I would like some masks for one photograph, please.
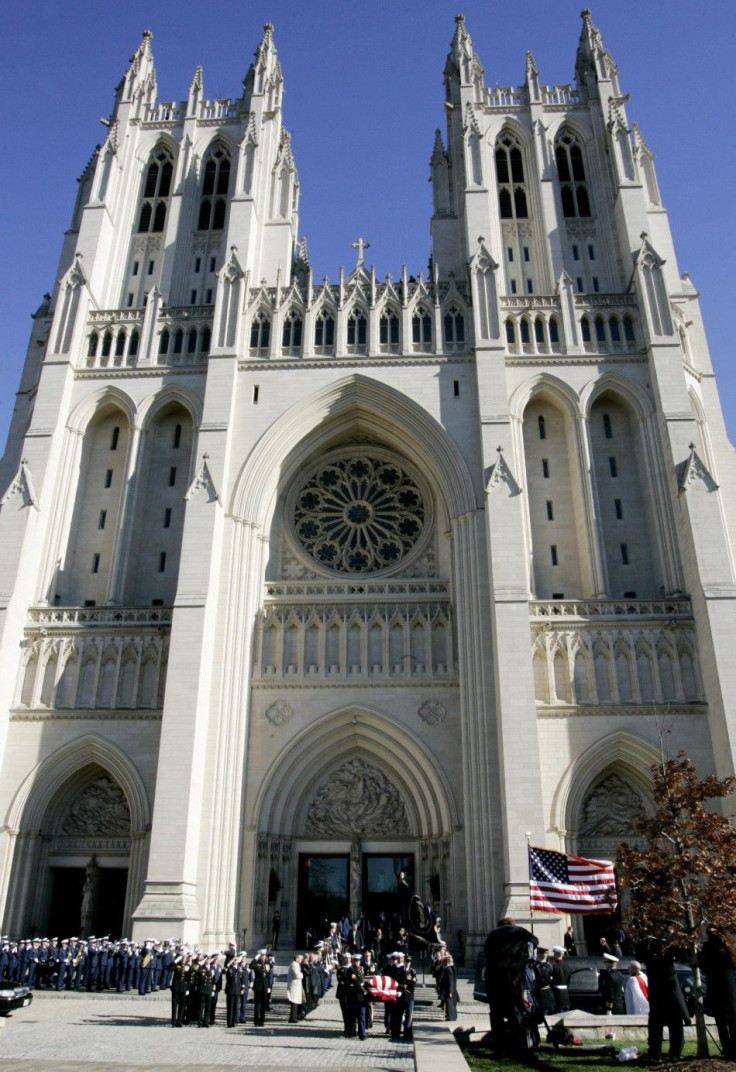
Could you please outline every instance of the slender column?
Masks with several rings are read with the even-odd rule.
[[[113,564],[110,574],[107,602],[111,604],[125,604],[125,582],[133,535],[133,525],[138,498],[141,490],[141,462],[145,440],[145,435],[139,425],[134,425],[131,431],[124,484],[124,491],[120,511],[121,521],[113,550]]]

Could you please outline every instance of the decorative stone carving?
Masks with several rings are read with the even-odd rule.
[[[718,489],[718,485],[714,480],[709,471],[695,450],[695,443],[690,443],[690,453],[686,461],[681,467],[681,473],[679,481],[679,494],[686,492],[690,485],[698,479],[702,481],[708,491],[712,492]]]
[[[305,834],[318,837],[364,838],[410,834],[410,826],[405,806],[397,788],[388,779],[384,773],[361,758],[356,758],[345,763],[329,775],[318,788],[312,800],[304,826]]]
[[[205,453],[202,457],[202,463],[193,481],[184,497],[187,500],[193,499],[202,489],[205,493],[208,502],[219,501],[219,495],[216,489],[207,461],[209,455]]]
[[[419,708],[418,713],[420,718],[429,725],[435,725],[442,721],[446,715],[446,711],[442,703],[434,699],[425,701]]]
[[[638,793],[616,773],[612,773],[594,787],[584,800],[579,829],[579,834],[586,837],[615,837],[619,838],[636,836],[636,825],[645,813],[644,805]]]
[[[495,488],[504,483],[508,486],[508,492],[510,496],[517,496],[520,492],[520,488],[511,471],[503,455],[503,449],[500,445],[497,449],[498,457],[497,461],[491,468],[487,485],[487,492],[491,492]]]
[[[0,500],[0,507],[4,507],[13,495],[20,494],[24,506],[32,506],[39,510],[38,501],[29,467],[26,459],[23,459],[13,480]]]
[[[272,704],[265,712],[265,716],[267,720],[277,727],[285,725],[293,716],[293,710],[288,703],[283,700],[278,700]]]
[[[62,825],[60,833],[66,835],[99,836],[129,835],[131,831],[131,822],[129,806],[122,788],[106,775],[102,775],[89,784],[76,796]]]

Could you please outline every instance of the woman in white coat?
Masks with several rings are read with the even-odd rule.
[[[649,1013],[648,982],[646,975],[642,972],[640,964],[633,959],[628,966],[629,976],[625,984],[624,999],[626,1014],[631,1015],[645,1015]]]
[[[302,978],[303,978],[301,964],[302,954],[295,954],[292,962],[289,967],[287,977],[287,998],[290,1004],[290,1023],[296,1023],[303,1018],[303,1008],[304,996]]]

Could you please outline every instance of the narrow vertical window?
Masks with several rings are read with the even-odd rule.
[[[453,385],[454,397],[459,397],[460,393],[460,385],[458,380],[454,380]]]
[[[164,516],[163,527],[166,529],[170,528],[171,524],[172,510],[170,507],[166,507],[164,512]]]
[[[95,574],[99,572],[100,558],[100,554],[98,553],[93,554],[91,572]]]
[[[544,416],[540,415],[538,418],[538,427],[540,441],[546,439],[546,424]]]
[[[253,386],[252,400],[253,404],[258,404],[259,398],[259,388],[258,384]]]
[[[212,150],[204,168],[204,175],[198,223],[198,230],[220,230],[224,229],[231,166],[229,156],[221,145]]]
[[[107,469],[106,471],[104,484],[105,488],[111,488],[112,484],[113,476],[113,469]]]
[[[197,274],[201,271],[201,257],[196,257],[194,265],[194,273]]]
[[[138,275],[139,267],[139,260],[138,262],[137,260],[133,262],[132,269],[132,276],[135,276],[134,277]]]
[[[179,449],[181,442],[182,428],[182,424],[177,424],[174,429],[173,444],[173,449]]]
[[[173,160],[166,147],[160,146],[154,153],[146,171],[142,200],[138,223],[138,231],[143,233],[164,231],[164,229],[173,173]]]
[[[529,218],[522,153],[520,145],[516,138],[508,132],[504,132],[497,142],[495,152],[496,177],[498,186],[499,210],[501,218]]]
[[[160,552],[159,559],[158,572],[161,573],[165,571],[166,563],[166,552]]]
[[[617,462],[615,457],[612,456],[608,458],[609,464],[609,468],[610,476],[614,478],[618,476],[617,469]]]
[[[603,423],[604,437],[607,439],[612,439],[612,425],[610,417],[608,414],[603,414]]]
[[[176,479],[177,467],[171,466],[169,472],[169,476],[168,483],[170,487],[175,486]]]
[[[98,529],[105,530],[107,510],[101,510],[99,514],[98,525]]]
[[[629,564],[629,555],[628,546],[626,543],[622,543],[620,546],[622,564],[627,565]]]
[[[622,500],[618,498],[614,499],[615,515],[616,519],[619,520],[623,519]]]
[[[551,500],[547,500],[546,505],[547,519],[550,521],[554,520],[554,516],[553,503]]]
[[[120,429],[117,425],[113,429],[112,433],[110,446],[110,450],[113,451],[117,450],[119,439]]]
[[[542,472],[543,478],[548,479],[550,475],[549,459],[543,457],[542,462]]]
[[[557,545],[551,545],[550,549],[551,553],[551,562],[552,566],[558,566],[558,552]]]

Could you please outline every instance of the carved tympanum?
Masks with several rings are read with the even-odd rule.
[[[586,797],[583,804],[579,834],[590,837],[614,837],[635,836],[637,823],[645,812],[643,803],[638,793],[617,774],[612,773],[594,787]]]
[[[385,774],[362,759],[356,758],[343,764],[326,778],[315,793],[306,818],[305,833],[314,836],[358,837],[395,835],[410,833],[409,822],[405,806],[398,790],[388,779]]]
[[[100,836],[129,835],[131,831],[131,822],[129,806],[122,788],[108,777],[104,775],[99,777],[89,784],[75,797],[61,828],[61,835],[84,836]]]

